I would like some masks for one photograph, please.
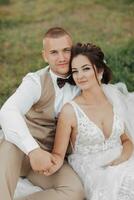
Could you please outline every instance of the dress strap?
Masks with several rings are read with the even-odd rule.
[[[73,108],[76,115],[77,121],[79,122],[80,117],[83,116],[83,113],[77,104],[78,103],[76,103],[73,101],[68,102],[71,104]]]
[[[77,112],[77,105],[76,104],[73,100],[69,102],[72,106],[73,107],[75,112]]]

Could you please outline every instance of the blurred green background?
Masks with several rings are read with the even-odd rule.
[[[20,83],[23,77],[27,72],[36,70],[45,66],[44,62],[41,55],[42,45],[42,39],[45,31],[52,26],[61,26],[71,32],[75,42],[91,42],[95,43],[101,47],[105,53],[107,62],[113,71],[113,82],[117,82],[121,81],[126,83],[129,90],[134,91],[134,22],[134,0],[57,0],[0,0],[0,107],[7,98],[8,98]]]

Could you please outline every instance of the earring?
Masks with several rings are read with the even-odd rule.
[[[98,79],[99,77],[99,81],[101,81],[103,76],[103,73],[100,73]]]

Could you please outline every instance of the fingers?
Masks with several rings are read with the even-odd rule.
[[[33,170],[39,174],[42,175],[48,176],[52,174],[57,171],[56,159],[53,157],[51,158],[51,162],[48,166],[48,163],[47,166],[41,166],[43,167],[40,166],[35,169],[37,170],[33,169]]]
[[[57,171],[57,168],[56,167],[52,167],[49,169],[42,170],[40,171],[35,171],[41,175],[49,176],[53,174]]]
[[[38,174],[47,176],[51,175],[51,172],[50,174],[49,169],[45,169],[45,170],[36,171]]]
[[[115,160],[107,164],[102,166],[104,168],[111,166],[113,166],[119,164],[118,161]]]
[[[48,171],[50,170],[45,170],[43,173],[43,175],[48,176],[52,174]]]
[[[36,171],[37,173],[41,175],[45,173],[44,172],[43,170],[39,171]]]
[[[49,173],[52,174],[56,172],[59,168],[57,165],[54,165],[49,169]]]
[[[57,171],[57,167],[58,166],[54,165],[52,166],[48,169],[44,171],[44,175],[48,176],[53,174]]]
[[[53,155],[51,158],[51,162],[54,164],[57,164],[57,160]]]
[[[47,169],[49,170],[45,170],[43,174],[46,176],[48,176],[52,175],[55,171],[51,169]]]
[[[117,165],[121,163],[118,161],[116,161],[112,163],[111,166]]]
[[[111,166],[119,165],[122,161],[119,159],[115,160],[114,161],[110,163],[110,167]]]
[[[56,167],[54,167],[55,165],[54,164],[52,165],[48,168],[41,170],[35,171],[41,175],[43,175],[47,176],[51,175],[56,171]]]

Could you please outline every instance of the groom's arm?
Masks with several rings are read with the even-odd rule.
[[[40,80],[36,77],[32,78],[34,77],[27,75],[26,77],[16,91],[5,103],[2,107],[0,111],[0,123],[4,133],[5,137],[5,139],[19,147],[23,152],[27,154],[31,151],[37,148],[39,148],[39,146],[35,140],[32,136],[30,132],[24,119],[24,116],[32,106],[33,104],[37,102],[40,97],[41,91]]]
[[[38,76],[31,74],[25,77],[22,83],[16,91],[5,103],[2,108],[0,112],[0,121],[5,137],[5,139],[14,144],[26,154],[29,156],[31,166],[33,170],[38,171],[43,171],[52,165],[53,160],[51,154],[41,149],[36,141],[32,136],[30,132],[24,119],[24,116],[29,110],[32,106],[34,104],[39,100],[41,94],[41,90],[40,79]]]

